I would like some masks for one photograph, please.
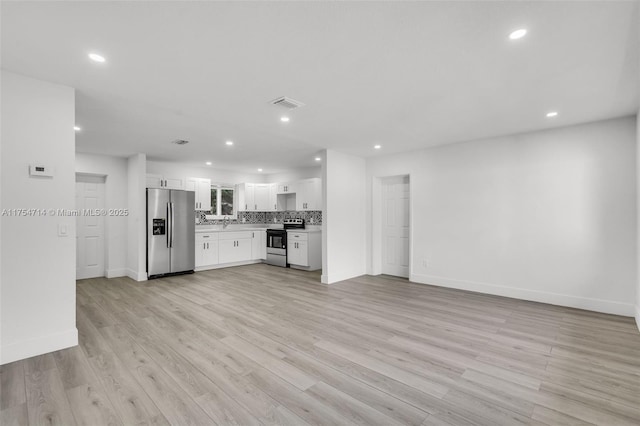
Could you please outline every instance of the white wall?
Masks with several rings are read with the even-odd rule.
[[[253,183],[260,183],[265,182],[265,176],[261,174],[250,174],[218,169],[209,167],[195,167],[187,166],[177,163],[151,161],[147,161],[147,173],[165,175],[179,177],[195,177],[211,179],[212,183],[236,184],[248,182]]]
[[[366,273],[366,231],[364,219],[366,210],[364,197],[365,191],[366,161],[362,158],[334,151],[327,150],[324,154],[322,172],[323,184],[323,242],[322,246],[323,258],[323,270],[321,279],[323,283],[329,284],[362,275]]]
[[[77,330],[75,324],[75,217],[52,215],[48,209],[62,209],[73,210],[75,206],[75,187],[74,164],[75,137],[74,132],[75,102],[73,89],[3,71],[1,75],[1,120],[2,124],[1,193],[2,209],[46,209],[47,216],[1,216],[2,229],[0,269],[2,287],[0,363],[5,363],[77,345]],[[56,172],[53,178],[29,177],[29,165],[39,161],[51,166]],[[68,236],[58,236],[58,226],[66,227]]]
[[[270,183],[289,182],[312,178],[322,178],[322,168],[319,166],[316,167],[312,167],[293,169],[289,171],[278,173],[271,174],[266,176],[265,182]]]
[[[144,281],[147,279],[146,270],[146,155],[139,153],[131,156],[127,159],[127,185],[128,189],[127,200],[129,211],[129,215],[127,218],[127,232],[128,236],[127,245],[127,276],[138,281]]]
[[[367,162],[367,227],[372,231],[372,182],[374,177],[403,174],[411,174],[412,220],[412,253],[411,280],[419,282],[632,316],[636,280],[636,130],[634,117],[629,117],[545,131],[442,146],[404,154],[371,159]],[[368,240],[368,270],[372,271],[372,243]]]
[[[127,159],[121,157],[76,153],[76,173],[106,176],[105,183],[105,209],[128,209],[127,166]],[[127,216],[105,216],[105,236],[106,243],[105,258],[106,274],[108,278],[126,276],[127,230]]]
[[[637,153],[636,162],[637,186],[637,210],[638,214],[637,219],[638,234],[637,247],[638,252],[637,263],[637,278],[636,298],[635,315],[636,323],[640,331],[640,111],[639,109],[636,119],[636,155]]]

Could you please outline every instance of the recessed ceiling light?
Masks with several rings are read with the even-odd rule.
[[[549,111],[546,115],[546,117],[551,118],[558,116],[558,112],[554,111],[550,112]]]
[[[234,143],[235,142],[229,140],[224,143],[228,146],[232,146]]]
[[[211,166],[212,164],[212,162],[208,161],[205,163],[207,166]]]
[[[279,119],[283,122],[289,122],[290,120],[290,118],[286,116],[283,116]]]
[[[256,169],[259,171],[257,172],[261,172],[264,170],[261,168]]]
[[[321,157],[315,157],[315,161],[321,161]]]
[[[81,131],[81,127],[77,126],[74,126],[74,130],[77,132]]]
[[[106,61],[105,57],[95,53],[91,53],[88,55],[90,59],[96,62],[102,63],[106,62]]]
[[[519,29],[510,33],[509,37],[511,40],[515,40],[519,39],[523,37],[527,34],[527,30],[525,29]]]
[[[374,149],[381,149],[381,145],[376,145],[375,144]]]

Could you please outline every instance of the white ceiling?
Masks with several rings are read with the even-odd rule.
[[[84,129],[76,137],[77,151],[121,155],[144,151],[150,159],[180,161],[201,165],[209,159],[217,167],[253,173],[260,166],[267,172],[314,165],[313,156],[326,147],[363,156],[381,155],[452,142],[534,130],[632,114],[638,110],[639,2],[152,2],[2,2],[2,67],[8,70],[77,88],[77,123]],[[307,104],[291,113],[288,125],[278,121],[284,111],[267,102],[284,94]],[[524,26],[529,34],[519,41],[508,40],[508,33]],[[88,52],[102,53],[108,61],[98,65],[87,59]],[[179,137],[192,143],[181,147],[169,142]],[[550,109],[561,112],[554,120],[544,117]],[[223,144],[228,138],[236,143],[232,149]],[[379,152],[371,149],[376,142],[384,146]]]

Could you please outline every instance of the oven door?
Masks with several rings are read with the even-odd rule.
[[[278,230],[274,231],[270,230],[267,230],[267,249],[271,249],[286,250],[286,231],[282,231]]]

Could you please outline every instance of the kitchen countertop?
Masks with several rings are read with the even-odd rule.
[[[265,226],[258,226],[260,227],[252,226],[237,226],[235,227],[229,226],[226,228],[224,228],[220,225],[214,225],[212,226],[196,226],[195,231],[196,233],[217,232],[233,232],[250,231],[265,230],[268,228]]]
[[[288,230],[288,232],[305,233],[317,233],[322,232],[321,228],[307,228],[303,229],[292,229]]]
[[[269,229],[283,229],[281,225],[275,225],[269,226],[262,224],[258,225],[230,225],[225,228],[221,225],[196,225],[195,231],[196,233],[217,232],[230,232],[253,231],[263,231]],[[321,226],[316,226],[312,227],[308,227],[304,229],[291,229],[290,232],[312,233],[321,232]]]

